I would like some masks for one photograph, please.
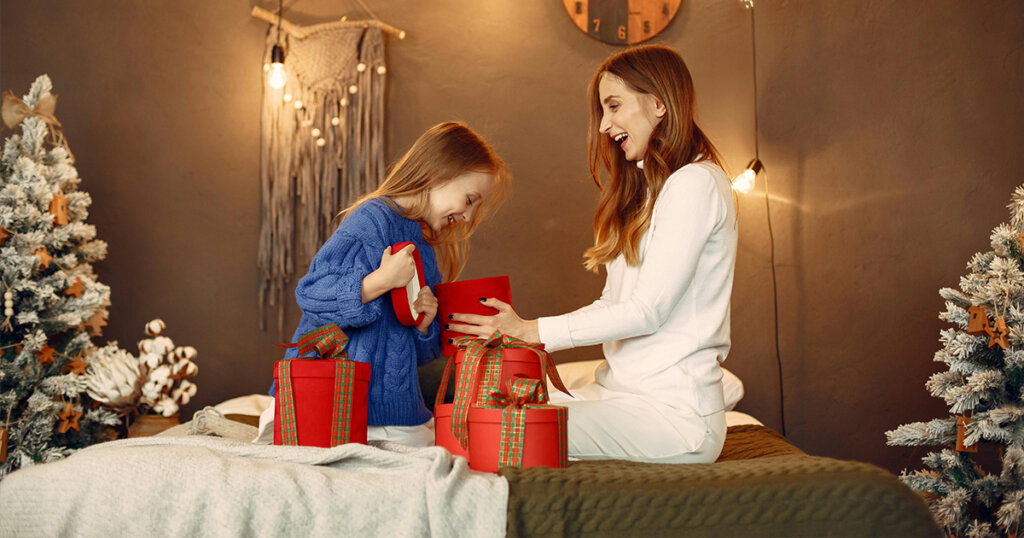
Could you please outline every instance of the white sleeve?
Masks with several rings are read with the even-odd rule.
[[[538,318],[538,332],[540,342],[544,343],[546,350],[552,352],[573,347],[568,325],[566,320],[569,315],[577,314],[604,307],[611,304],[609,279],[606,274],[606,281],[600,298],[592,303],[563,316],[545,317]]]
[[[601,343],[654,333],[662,325],[693,281],[704,246],[725,217],[726,208],[711,173],[700,167],[693,167],[668,179],[656,203],[656,215],[647,233],[650,237],[635,286],[630,297],[614,302],[601,299],[592,305],[568,314],[538,320],[538,330],[541,342],[551,351]]]

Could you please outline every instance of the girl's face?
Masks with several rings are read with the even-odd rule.
[[[470,221],[474,213],[480,205],[491,193],[494,187],[494,177],[488,172],[470,171],[454,178],[428,191],[429,200],[427,211],[422,220],[435,232],[439,232],[457,221]]]
[[[623,151],[627,160],[634,161],[643,159],[653,130],[659,124],[666,112],[664,104],[653,95],[635,91],[625,84],[621,78],[609,73],[603,73],[598,86],[600,103],[603,111],[599,131],[603,134],[610,136]]]

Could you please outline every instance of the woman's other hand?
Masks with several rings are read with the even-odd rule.
[[[495,298],[480,299],[483,305],[494,309],[498,312],[491,316],[460,313],[450,315],[446,327],[450,330],[482,338],[486,338],[498,331],[505,335],[517,338],[526,342],[539,343],[539,337],[537,320],[525,320],[519,317],[510,305]]]

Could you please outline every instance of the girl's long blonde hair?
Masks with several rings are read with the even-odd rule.
[[[708,160],[722,166],[718,152],[694,121],[695,96],[691,76],[682,58],[671,48],[658,45],[648,45],[628,49],[611,56],[597,69],[588,87],[590,110],[588,149],[591,176],[602,192],[594,221],[594,245],[585,252],[585,268],[596,272],[599,266],[623,254],[628,265],[634,266],[639,263],[639,242],[650,225],[654,204],[670,173],[697,159]],[[665,105],[667,112],[651,134],[643,160],[643,169],[628,161],[609,136],[599,133],[603,112],[599,91],[599,83],[605,74],[615,75],[634,91],[653,95]],[[608,184],[602,184],[599,171],[602,166],[610,174]]]
[[[506,166],[484,139],[462,122],[445,122],[431,127],[421,136],[395,165],[378,188],[359,199],[338,215],[343,216],[370,199],[382,199],[407,218],[419,221],[425,239],[433,246],[444,281],[449,282],[457,279],[465,265],[469,247],[469,238],[483,219],[499,207],[507,196],[511,177]],[[494,178],[494,188],[489,196],[483,200],[468,222],[458,221],[446,227],[440,232],[435,232],[422,220],[428,209],[430,191],[459,176],[472,171],[488,173]],[[409,197],[417,201],[406,212],[392,200],[398,197]]]

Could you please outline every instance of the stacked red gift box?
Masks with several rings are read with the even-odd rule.
[[[446,331],[442,333],[443,352],[448,359],[435,402],[435,444],[447,448],[452,454],[467,457],[471,468],[494,473],[501,466],[529,467],[538,466],[567,467],[567,408],[548,404],[546,377],[561,391],[568,393],[542,345],[528,343],[497,333],[485,340]],[[510,303],[508,277],[496,277],[439,285],[437,291],[442,319],[455,312],[489,315],[494,312],[480,304],[479,297],[494,297]],[[453,403],[442,403],[452,373],[455,379],[455,397]]]

